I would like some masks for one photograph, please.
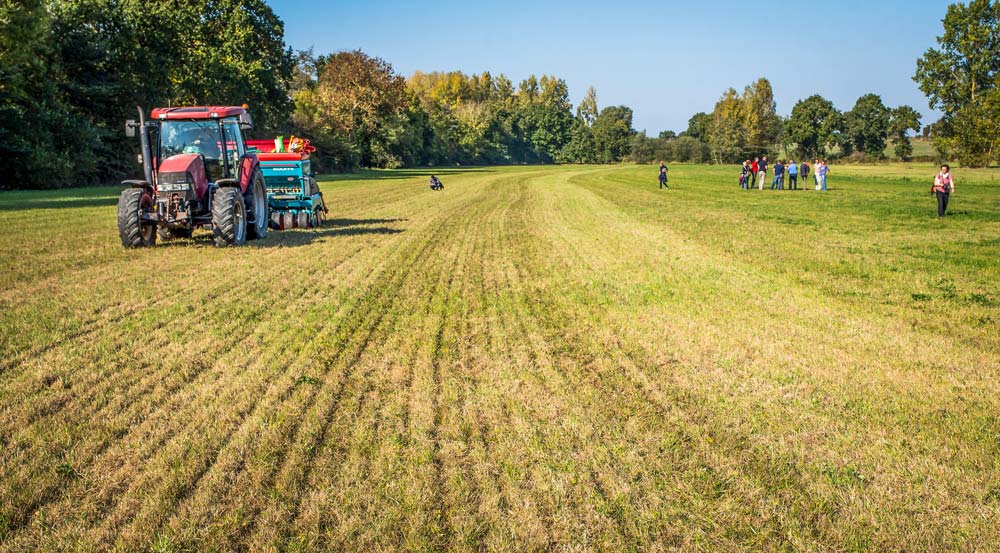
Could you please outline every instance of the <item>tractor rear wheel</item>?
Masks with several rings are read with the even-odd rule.
[[[157,234],[160,240],[181,239],[190,239],[193,233],[193,229],[178,228],[158,227],[157,230]]]
[[[248,226],[248,237],[251,239],[260,239],[265,238],[267,233],[269,220],[268,215],[269,209],[264,179],[260,172],[256,172],[254,178],[245,197],[245,203],[248,208],[252,221]]]
[[[144,222],[141,217],[145,213],[150,213],[154,207],[153,197],[147,188],[127,188],[121,192],[118,204],[117,221],[120,238],[123,246],[130,248],[154,246],[156,241],[156,223]]]
[[[244,245],[246,241],[247,229],[246,208],[243,196],[238,188],[225,187],[217,189],[213,199],[212,214],[213,237],[216,246],[221,247]]]

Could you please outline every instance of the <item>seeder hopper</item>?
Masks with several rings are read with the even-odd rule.
[[[256,152],[265,182],[270,214],[270,226],[275,229],[282,230],[294,228],[311,228],[321,226],[328,211],[318,184],[313,176],[309,156],[315,149],[307,141],[293,137],[287,141],[280,137],[274,140],[248,140],[247,145]]]

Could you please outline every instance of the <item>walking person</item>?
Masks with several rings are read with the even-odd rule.
[[[950,171],[950,166],[945,164],[940,167],[940,171],[935,177],[933,186],[931,190],[932,195],[936,195],[938,208],[938,217],[941,218],[945,216],[950,196],[954,189],[954,181]]]
[[[810,170],[810,166],[807,161],[803,161],[800,168],[803,187],[807,186]]]
[[[741,172],[740,181],[740,185],[741,189],[750,189],[750,180],[751,164],[750,160],[745,160],[742,165]]]
[[[797,190],[798,167],[794,160],[791,160],[788,165],[787,170],[789,181],[789,190]]]
[[[751,165],[751,175],[750,188],[754,187],[756,183],[757,175],[759,171],[759,158],[755,157]]]
[[[783,162],[779,159],[774,166],[774,177],[771,185],[771,189],[783,190],[783,186],[784,172],[785,168]]]
[[[759,172],[757,181],[759,190],[763,190],[764,182],[766,178],[767,170],[767,157],[765,154],[762,158],[759,164]]]
[[[817,172],[820,178],[821,184],[820,191],[827,191],[827,177],[829,170],[826,160],[823,160]]]
[[[669,186],[667,184],[667,175],[668,169],[664,162],[660,160],[659,173],[659,189],[669,189]]]

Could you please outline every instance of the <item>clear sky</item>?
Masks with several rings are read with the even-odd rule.
[[[778,111],[787,116],[795,102],[817,92],[847,111],[861,94],[879,93],[887,105],[909,104],[925,115],[924,125],[937,118],[912,79],[916,61],[941,33],[948,0],[732,1],[579,0],[572,2],[536,0],[424,1],[412,0],[270,0],[270,4],[286,24],[286,40],[294,49],[314,48],[316,54],[358,49],[389,61],[398,73],[408,76],[416,70],[504,73],[516,83],[531,74],[550,74],[566,79],[575,106],[589,85],[595,86],[600,106],[623,104],[634,108],[634,127],[654,135],[665,129],[683,131],[691,114],[712,110],[715,102],[729,86],[739,90],[760,76],[768,77],[774,88]]]

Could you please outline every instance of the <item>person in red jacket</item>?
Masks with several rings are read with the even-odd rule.
[[[759,157],[755,157],[751,165],[751,172],[752,178],[750,184],[750,188],[752,188],[756,185],[757,175],[759,171]]]

